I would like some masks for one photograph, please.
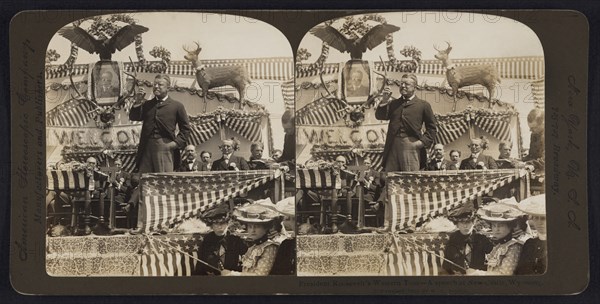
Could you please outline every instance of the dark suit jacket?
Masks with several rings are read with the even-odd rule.
[[[516,160],[512,159],[497,159],[496,162],[498,169],[511,169],[515,168],[514,161]]]
[[[389,120],[388,128],[386,138],[383,154],[383,164],[385,165],[392,146],[394,137],[398,134],[402,121],[409,136],[417,138],[423,142],[424,146],[421,150],[421,168],[424,168],[426,164],[426,150],[433,144],[437,130],[437,122],[430,104],[422,99],[415,97],[404,105],[402,98],[393,100],[385,106],[376,108],[375,117],[380,120]],[[425,133],[420,131],[425,124]]]
[[[526,241],[522,248],[517,268],[516,267],[515,274],[518,275],[525,275],[544,274],[546,270],[547,264],[547,245],[546,241],[543,241],[538,238],[531,238]]]
[[[487,267],[485,263],[485,254],[491,252],[493,245],[491,241],[486,237],[480,234],[473,232],[470,237],[462,235],[460,231],[455,231],[449,235],[449,239],[444,250],[444,257],[448,260],[465,268],[467,267],[465,258],[464,249],[467,242],[469,242],[471,247],[471,261],[468,267],[470,268],[482,270],[487,270]],[[449,274],[460,273],[466,273],[464,270],[444,260],[442,266]]]
[[[494,158],[490,156],[485,155],[482,153],[480,153],[476,161],[472,161],[474,160],[469,156],[469,158],[463,159],[461,162],[460,168],[461,170],[465,170],[478,169],[477,167],[477,163],[482,162],[483,162],[487,169],[498,169],[498,167]]]
[[[133,121],[143,121],[142,132],[141,130],[140,141],[136,157],[136,169],[139,168],[141,157],[148,141],[156,125],[162,137],[170,139],[176,142],[179,149],[174,150],[174,168],[179,168],[181,157],[179,150],[186,146],[190,132],[189,118],[183,104],[169,97],[159,106],[159,102],[156,98],[147,101],[142,105],[132,108],[129,114],[129,119]],[[179,129],[179,133],[175,135],[176,125]]]
[[[203,238],[198,258],[219,269],[219,250],[222,244],[224,245],[225,253],[224,263],[222,265],[224,269],[236,271],[241,271],[242,267],[240,263],[240,257],[247,252],[248,247],[240,237],[234,235],[228,234],[221,238],[217,236],[214,232],[211,232]],[[195,271],[195,274],[203,275],[212,274],[221,274],[201,263],[197,263]]]
[[[432,159],[427,165],[426,170],[431,171],[442,170],[446,169],[447,170],[452,170],[452,168],[450,168],[451,162],[445,159],[442,159],[439,169],[437,166],[437,163],[435,159]]]
[[[183,160],[177,171],[180,172],[189,172],[202,171],[201,169],[202,165],[206,165],[199,160],[200,159],[195,159],[193,163],[192,169],[190,171],[189,164],[187,161]]]
[[[208,163],[200,162],[199,170],[197,171],[211,171],[211,168],[210,170],[209,165]],[[211,165],[212,167],[212,162]]]
[[[249,170],[249,167],[246,161],[246,160],[241,157],[233,155],[231,155],[229,160],[229,164],[234,163],[235,163],[237,168],[241,170]],[[225,159],[223,157],[219,159],[214,161],[212,165],[211,171],[226,171],[230,170],[229,165],[225,163]]]

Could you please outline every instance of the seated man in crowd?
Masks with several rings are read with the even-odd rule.
[[[479,138],[472,138],[469,146],[471,153],[469,157],[461,161],[460,170],[486,169],[498,169],[496,162],[494,158],[484,154],[482,152],[488,148],[488,140],[483,136]]]
[[[204,150],[200,153],[201,163],[199,171],[211,171],[212,164],[211,160],[212,156],[212,153]]]
[[[182,157],[181,165],[178,169],[179,172],[191,172],[200,171],[202,165],[201,161],[197,159],[196,154],[195,146],[193,145],[189,145],[185,147]]]
[[[458,170],[460,167],[461,158],[460,160],[461,155],[461,151],[453,149],[449,152],[450,160],[447,167],[448,170]]]
[[[249,168],[252,170],[269,169],[269,164],[274,162],[270,159],[262,157],[264,147],[263,143],[259,142],[253,142],[251,145],[251,155],[248,164]]]
[[[232,139],[225,139],[219,147],[222,152],[222,157],[219,159],[214,161],[211,167],[211,171],[232,171],[249,170],[248,163],[241,157],[233,155],[235,150],[236,152],[239,148],[237,142]]]
[[[282,150],[278,149],[274,149],[271,156],[274,161],[279,162],[282,155]]]
[[[435,144],[434,147],[434,156],[432,160],[427,164],[426,170],[431,171],[441,170],[445,170],[449,169],[450,162],[444,158],[444,146],[441,144]]]

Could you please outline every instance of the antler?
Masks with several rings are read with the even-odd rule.
[[[440,51],[437,46],[438,45],[434,44],[433,47],[436,51],[440,52]]]
[[[135,95],[134,93],[137,86],[137,72],[134,68],[133,70],[133,74],[127,73],[129,72],[125,72],[123,73],[133,78],[132,84],[131,88],[128,93],[119,97],[116,103],[111,106],[112,110],[118,108],[124,103],[126,99],[131,97]],[[130,62],[132,67],[134,67],[131,57],[129,57]]]
[[[447,52],[448,51],[451,49],[451,46],[449,42],[448,41],[444,41],[447,43],[447,47],[445,51]]]
[[[372,102],[373,103],[376,97],[380,96],[385,87],[387,83],[387,69],[385,63],[382,59],[380,55],[379,57],[384,70],[384,74],[379,73],[375,71],[373,72],[383,77],[382,85],[378,92],[372,96],[362,105],[361,106],[365,108],[369,106]]]
[[[325,89],[328,94],[326,97],[327,98],[331,97],[333,94],[328,90],[328,86],[325,83],[323,79],[322,73],[319,73],[321,83]],[[321,96],[324,97],[326,96]]]

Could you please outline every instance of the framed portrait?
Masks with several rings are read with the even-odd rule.
[[[368,61],[358,60],[352,60],[343,64],[341,79],[342,79],[342,90],[344,99],[350,103],[358,103],[366,101],[370,95],[372,84],[371,77],[371,69]]]
[[[91,86],[90,90],[92,99],[96,101],[99,105],[111,105],[118,101],[121,91],[122,84],[121,81],[121,69],[118,62],[114,61],[100,61],[93,64],[92,72],[90,75],[91,79],[89,82]]]

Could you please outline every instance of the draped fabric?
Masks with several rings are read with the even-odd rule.
[[[248,171],[229,171],[195,172],[161,173],[143,174],[140,181],[142,197],[141,201],[145,207],[145,222],[144,231],[149,232],[167,228],[173,224],[196,215],[214,206],[258,187],[280,176],[282,171],[276,170],[252,170]]]
[[[92,116],[90,112],[98,107],[92,102],[93,101],[72,99],[59,105],[46,113],[46,126],[64,126],[75,127],[82,126],[88,123]]]
[[[392,230],[398,230],[415,226],[432,217],[440,215],[477,197],[488,193],[525,176],[528,172],[524,169],[501,169],[499,170],[461,170],[439,171],[401,172],[388,173],[386,181],[388,188],[388,196],[392,209]]]
[[[322,98],[313,102],[298,110],[296,114],[296,123],[299,125],[331,125],[335,123],[345,115],[342,110],[346,107],[341,100]]]

